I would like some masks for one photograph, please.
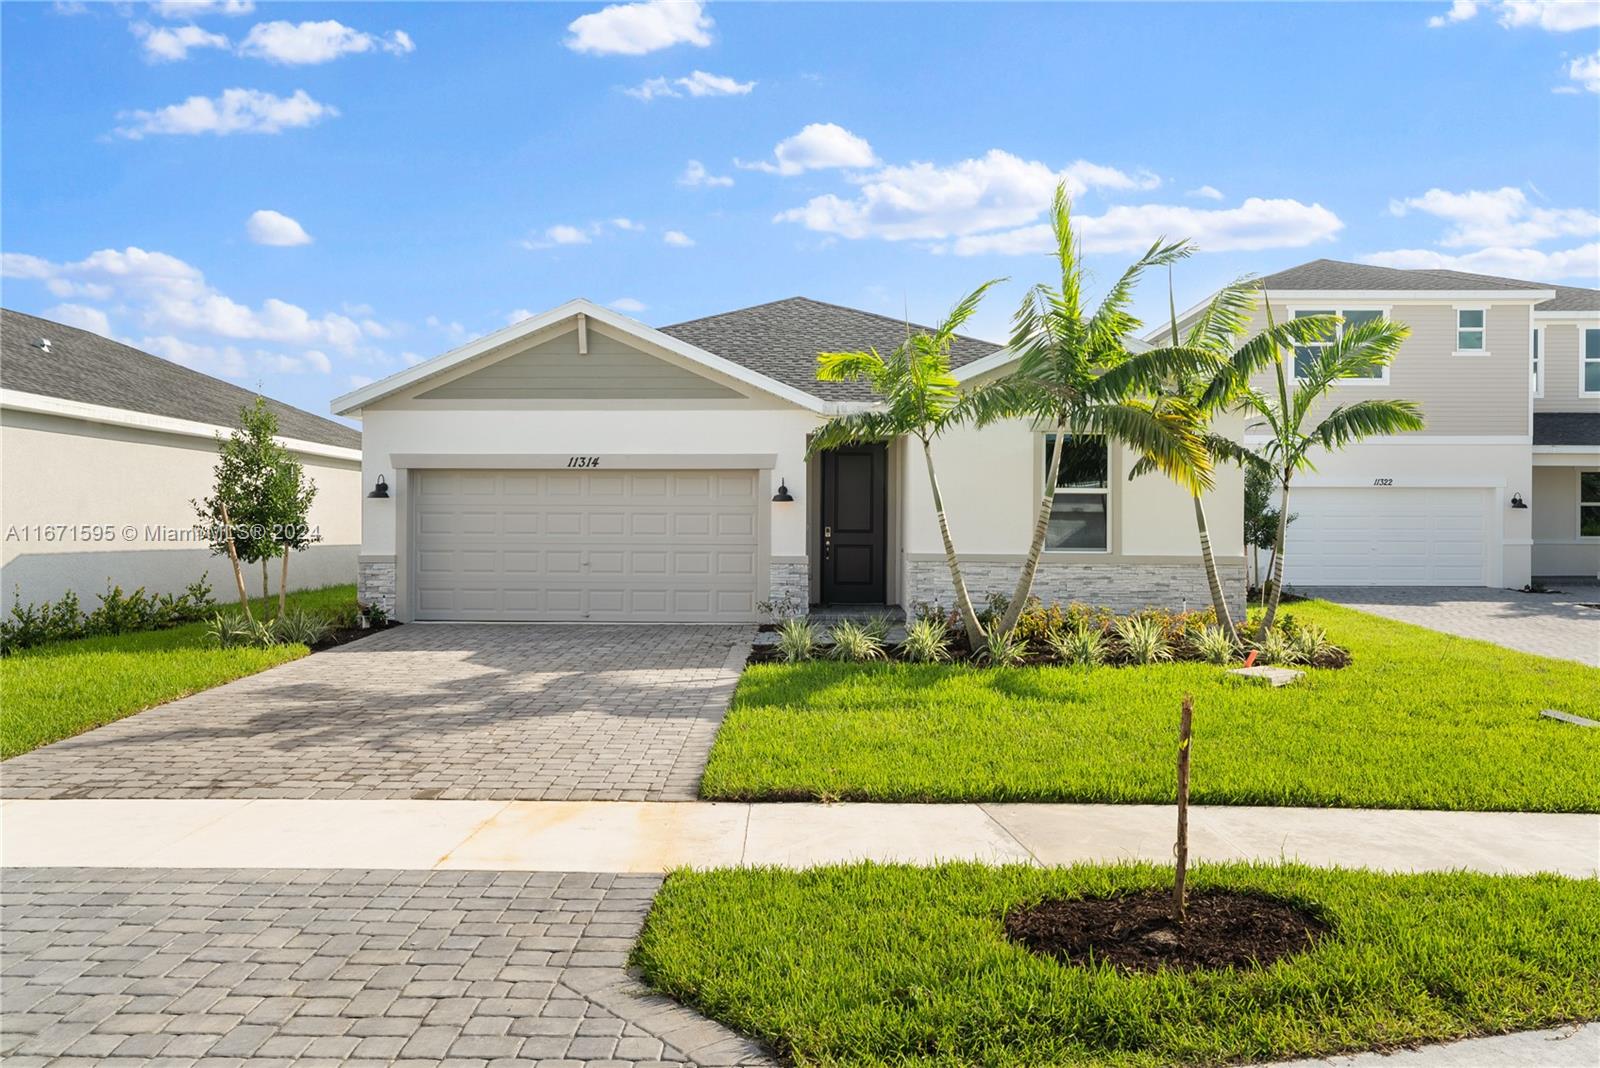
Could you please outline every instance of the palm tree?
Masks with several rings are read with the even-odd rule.
[[[813,433],[808,446],[808,456],[851,442],[887,442],[908,434],[921,441],[933,503],[951,577],[957,608],[971,649],[981,649],[984,636],[962,575],[936,473],[931,442],[959,419],[960,386],[950,371],[950,350],[957,330],[973,315],[986,291],[1003,279],[993,279],[967,295],[931,333],[907,331],[906,340],[885,358],[875,350],[819,353],[817,378],[825,382],[866,380],[882,403],[874,408],[834,417]]]
[[[1060,280],[1056,287],[1040,284],[1029,291],[1014,318],[1010,348],[1017,359],[1011,374],[973,390],[962,407],[980,426],[1002,419],[1023,418],[1055,431],[1057,446],[1051,452],[1030,547],[998,633],[1009,633],[1016,625],[1032,587],[1047,534],[1066,435],[1096,435],[1131,446],[1148,459],[1152,467],[1198,492],[1209,484],[1210,459],[1202,443],[1189,433],[1190,420],[1177,401],[1160,407],[1134,396],[1140,384],[1165,372],[1217,363],[1212,353],[1177,347],[1130,355],[1124,339],[1141,325],[1128,310],[1134,285],[1144,270],[1178,261],[1192,252],[1188,243],[1157,241],[1111,288],[1091,314],[1084,309],[1082,254],[1064,184],[1053,197],[1052,218]]]
[[[1366,378],[1390,363],[1411,331],[1402,323],[1380,318],[1346,328],[1338,316],[1310,316],[1293,321],[1296,327],[1284,331],[1274,322],[1269,299],[1263,294],[1268,328],[1236,350],[1230,362],[1232,371],[1213,385],[1219,390],[1236,390],[1240,407],[1258,418],[1251,428],[1266,430],[1267,441],[1255,452],[1233,442],[1218,443],[1227,458],[1269,472],[1280,491],[1278,528],[1264,591],[1265,609],[1255,637],[1260,641],[1273,625],[1281,596],[1291,482],[1297,472],[1314,469],[1312,449],[1335,450],[1368,437],[1423,429],[1424,423],[1418,404],[1408,400],[1366,399],[1335,407],[1312,425],[1313,410],[1340,380]],[[1292,390],[1285,358],[1286,341],[1293,352],[1293,341],[1317,344],[1296,367]],[[1270,392],[1249,384],[1251,378],[1270,364],[1275,373]]]

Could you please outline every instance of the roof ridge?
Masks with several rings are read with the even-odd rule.
[[[802,295],[768,301],[663,326],[659,328],[664,331],[782,304],[800,302],[869,317],[902,326],[907,325],[907,320],[867,310]],[[953,337],[973,342],[1003,348],[1005,344],[966,334],[957,334]],[[933,327],[917,322],[909,322],[911,326],[924,331],[931,331]]]

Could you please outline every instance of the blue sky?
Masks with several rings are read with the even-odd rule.
[[[1022,289],[1049,274],[1039,227],[1054,183],[1070,182],[1097,280],[1105,284],[1157,234],[1194,238],[1204,251],[1176,274],[1180,306],[1242,272],[1263,273],[1318,257],[1471,270],[1595,286],[1600,266],[1600,3],[1162,4],[276,4],[223,0],[211,3],[2,5],[4,305],[90,328],[321,413],[337,394],[577,295],[660,325],[796,294],[928,321],[988,277],[1013,279],[988,299],[972,332],[999,340]],[[1164,281],[1150,279],[1138,298],[1142,314],[1161,315]]]

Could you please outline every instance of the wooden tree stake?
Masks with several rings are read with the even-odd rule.
[[[247,621],[253,624],[253,619],[248,600],[248,596],[233,535],[231,520],[226,503],[222,501],[220,505],[228,551],[242,608]]]
[[[1173,897],[1173,919],[1181,928],[1186,918],[1186,871],[1188,859],[1188,807],[1193,705],[1193,695],[1186,694],[1182,701],[1177,764],[1177,800],[1178,818],[1175,851],[1176,864]]]

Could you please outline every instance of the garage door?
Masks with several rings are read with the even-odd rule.
[[[1306,487],[1292,491],[1290,513],[1296,517],[1288,528],[1285,582],[1291,585],[1411,585],[1478,586],[1488,584],[1488,560],[1490,491],[1478,489],[1381,487],[1361,488]]]
[[[758,479],[756,471],[654,470],[624,471],[469,471],[423,470],[411,473],[413,614],[421,620],[745,622],[755,617]]]

